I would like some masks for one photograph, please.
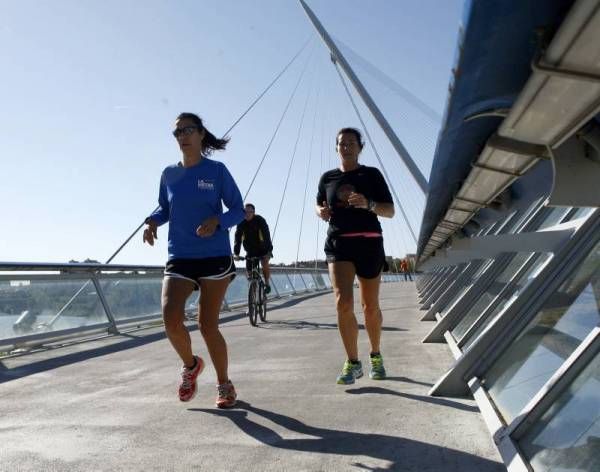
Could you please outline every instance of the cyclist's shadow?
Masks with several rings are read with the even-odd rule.
[[[253,406],[243,401],[238,401],[236,409],[226,410],[193,408],[189,411],[198,411],[228,418],[244,432],[263,444],[278,448],[299,451],[358,456],[362,455],[394,463],[391,468],[375,469],[356,463],[352,465],[372,470],[477,470],[483,472],[505,470],[503,466],[499,463],[464,452],[405,438],[386,435],[351,432],[310,426],[294,418]],[[298,439],[286,439],[277,432],[248,418],[248,412],[253,413],[291,431],[313,437]]]

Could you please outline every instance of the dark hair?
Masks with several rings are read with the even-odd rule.
[[[250,203],[246,203],[245,206],[247,206],[251,207],[253,211],[255,211],[255,207],[254,205]]]
[[[184,119],[190,119],[197,126],[200,133],[203,129],[206,133],[202,142],[203,149],[202,150],[202,155],[206,157],[211,154],[214,150],[224,150],[229,140],[229,138],[218,139],[209,130],[204,127],[202,119],[196,114],[187,112],[179,113],[177,120]]]
[[[360,131],[358,129],[349,127],[346,127],[339,130],[336,136],[336,146],[337,148],[339,136],[343,134],[353,134],[356,138],[359,144],[361,150],[363,149],[364,145],[364,143],[362,139],[362,135]]]

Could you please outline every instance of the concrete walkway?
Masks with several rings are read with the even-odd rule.
[[[384,324],[382,347],[389,379],[376,382],[365,376],[352,386],[338,386],[334,382],[345,358],[337,330],[332,294],[276,301],[278,306],[268,314],[269,322],[253,329],[240,313],[224,314],[222,331],[230,346],[230,376],[238,389],[240,403],[236,409],[225,411],[214,408],[215,375],[210,362],[199,380],[199,393],[190,403],[182,403],[176,398],[180,363],[161,330],[153,328],[0,361],[0,471],[234,471],[505,471],[474,401],[428,397],[427,390],[453,361],[447,346],[419,343],[432,326],[419,320],[413,283],[395,283],[382,285]],[[364,364],[368,364],[367,332],[360,330],[360,352]],[[191,334],[200,355],[208,357],[196,328]]]

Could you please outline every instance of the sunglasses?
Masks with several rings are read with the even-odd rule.
[[[197,126],[188,126],[180,128],[176,128],[172,133],[175,138],[179,138],[181,136],[189,136],[194,133],[194,131],[199,129],[199,127]]]

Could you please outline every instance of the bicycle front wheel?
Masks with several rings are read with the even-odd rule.
[[[256,280],[252,280],[249,282],[248,293],[248,315],[250,323],[253,327],[257,325],[257,317],[259,313],[260,308],[259,303],[259,289],[258,284]]]

